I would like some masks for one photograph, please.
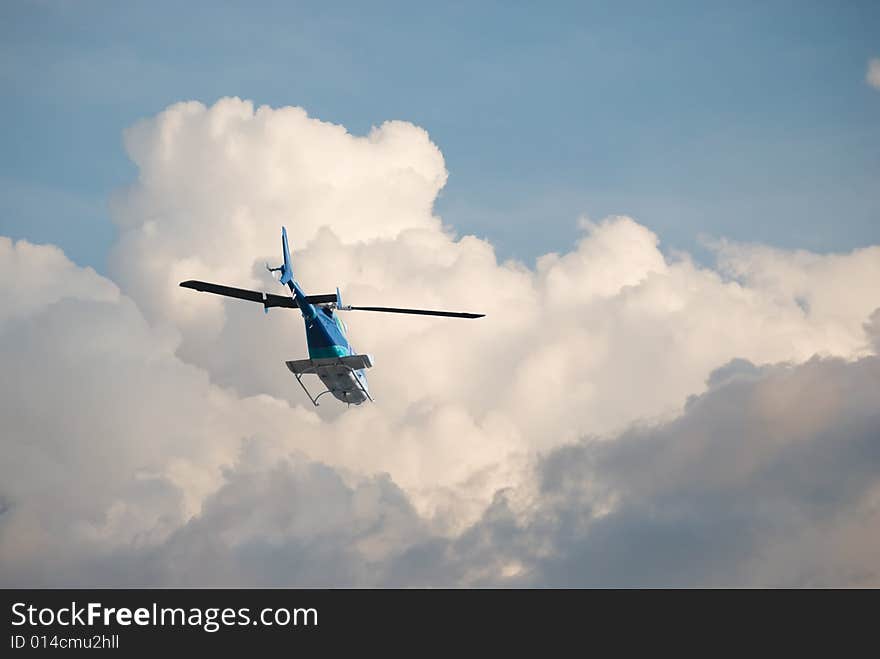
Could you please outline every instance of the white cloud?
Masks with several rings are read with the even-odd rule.
[[[402,122],[389,122],[363,138],[309,117],[299,108],[259,108],[228,98],[209,108],[193,102],[173,106],[127,132],[126,147],[141,171],[137,182],[114,198],[113,215],[121,234],[112,256],[112,282],[70,263],[56,248],[0,241],[0,272],[10,282],[0,315],[0,357],[7,374],[0,391],[0,416],[8,420],[0,479],[0,576],[5,583],[473,583],[514,578],[553,581],[553,572],[519,530],[509,555],[480,534],[497,533],[496,523],[532,530],[529,512],[554,506],[536,479],[571,444],[596,435],[612,446],[636,446],[627,430],[635,422],[664,436],[672,454],[689,461],[670,428],[688,428],[684,401],[703,392],[711,372],[737,357],[758,364],[807,361],[815,354],[864,361],[877,347],[869,315],[880,306],[880,246],[836,256],[721,243],[718,270],[662,256],[655,234],[628,217],[583,224],[583,236],[571,252],[539,258],[535,268],[496,260],[491,244],[471,236],[456,238],[432,213],[432,202],[447,178],[442,156],[423,130]],[[312,292],[330,292],[338,283],[351,303],[471,309],[489,314],[478,322],[351,313],[347,318],[356,347],[376,357],[370,377],[377,404],[349,410],[329,404],[312,410],[281,362],[306,355],[301,320],[295,312],[275,309],[265,318],[260,308],[178,288],[179,280],[201,278],[272,291],[263,261],[277,262],[280,224],[292,235],[296,276]],[[628,483],[585,471],[576,500],[608,515],[634,496]],[[761,388],[781,432],[806,432],[794,420],[840,419],[834,409],[810,400],[811,414],[800,415]],[[719,416],[701,421],[701,429],[724,428],[738,408],[712,389],[706,399],[718,400]],[[701,475],[674,464],[666,470],[685,484]],[[764,433],[743,449],[760,453],[760,442],[777,439]]]
[[[880,89],[880,58],[871,58],[868,63],[868,67],[866,75],[866,82],[872,87],[876,89]]]
[[[355,478],[297,455],[280,458],[259,439],[245,443],[219,489],[206,498],[202,512],[157,542],[121,547],[98,557],[89,557],[64,577],[74,584],[113,583],[311,585],[755,586],[876,586],[880,581],[877,535],[880,455],[876,440],[880,422],[880,358],[871,356],[852,362],[834,358],[809,360],[806,364],[757,367],[743,361],[716,373],[707,392],[691,400],[682,416],[668,423],[632,429],[609,441],[587,439],[555,449],[537,462],[517,488],[499,491],[478,521],[458,535],[441,534],[414,510],[405,493],[386,476]]]

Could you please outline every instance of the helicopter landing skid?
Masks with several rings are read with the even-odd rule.
[[[348,389],[335,389],[327,388],[316,396],[312,395],[302,380],[302,375],[313,374],[321,378],[321,370],[328,371],[332,369],[345,369],[351,374],[352,379],[367,400],[374,401],[358,375],[357,371],[372,367],[372,360],[370,355],[352,355],[344,357],[296,360],[286,362],[287,367],[294,375],[314,406],[319,406],[318,399],[327,393],[347,393]],[[344,401],[351,405],[350,401]]]

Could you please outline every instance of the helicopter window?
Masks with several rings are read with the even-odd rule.
[[[333,310],[328,307],[321,307],[321,309],[328,317],[332,317],[332,311]]]

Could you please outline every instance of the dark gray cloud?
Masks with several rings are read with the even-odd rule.
[[[878,308],[870,317],[868,321],[865,324],[864,328],[869,341],[870,342],[875,353],[880,355],[880,308]]]
[[[612,440],[585,440],[552,452],[537,466],[540,494],[525,523],[499,503],[496,512],[470,531],[500,548],[516,547],[516,559],[528,568],[514,583],[547,586],[877,585],[880,579],[880,358],[868,357],[854,362],[815,358],[804,364],[757,367],[737,361],[712,374],[709,391],[691,399],[681,418],[655,427],[635,428]]]
[[[425,525],[401,490],[385,475],[348,484],[338,471],[326,465],[301,459],[284,459],[271,466],[251,470],[245,457],[228,473],[226,483],[207,500],[201,514],[174,532],[164,543],[134,557],[124,555],[117,557],[130,565],[127,580],[140,573],[142,582],[189,585],[240,585],[355,586],[381,582],[385,564],[394,563],[399,555],[428,536]]]

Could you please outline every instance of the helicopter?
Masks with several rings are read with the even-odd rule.
[[[282,242],[283,264],[273,269],[266,264],[269,273],[280,272],[279,282],[289,288],[289,296],[232,287],[204,281],[190,280],[179,283],[180,287],[249,301],[262,303],[265,312],[274,307],[299,309],[304,320],[309,358],[287,361],[286,365],[315,406],[319,405],[318,400],[327,393],[349,405],[359,405],[367,400],[374,402],[370,392],[365,371],[373,366],[372,355],[355,353],[347,337],[347,326],[337,314],[338,311],[366,311],[473,319],[484,317],[485,314],[387,307],[344,305],[338,286],[335,294],[307,295],[294,278],[286,228],[282,226]],[[314,397],[301,379],[308,374],[316,375],[326,388]]]

